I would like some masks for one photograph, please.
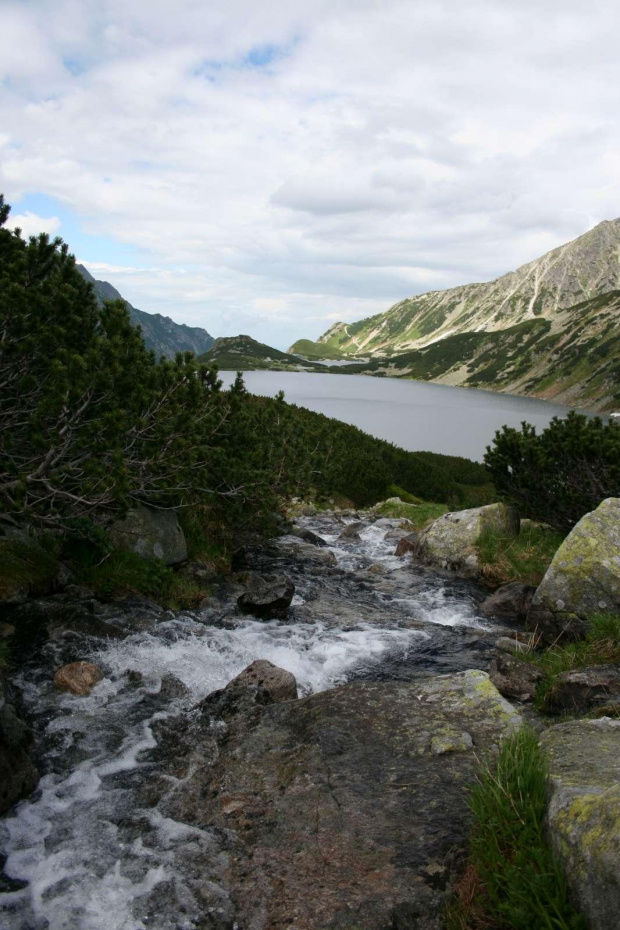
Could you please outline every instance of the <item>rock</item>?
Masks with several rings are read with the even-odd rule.
[[[54,580],[54,587],[58,590],[64,590],[67,586],[72,584],[74,578],[74,574],[70,567],[65,563],[61,562],[58,566]]]
[[[368,574],[383,574],[385,571],[384,567],[379,563],[372,563],[367,569]]]
[[[617,707],[620,703],[620,665],[603,665],[572,670],[561,673],[557,676],[551,689],[546,696],[545,709],[552,712],[567,712],[573,714],[584,714],[599,708]]]
[[[181,576],[187,578],[200,585],[208,586],[221,581],[221,576],[213,567],[204,561],[195,560],[189,561],[182,565],[178,573]]]
[[[504,636],[495,641],[495,646],[498,650],[512,654],[522,652],[529,652],[534,646],[531,641],[531,637],[527,634],[521,633],[515,633],[512,637]]]
[[[293,674],[274,665],[269,660],[255,660],[225,687],[228,689],[251,688],[260,688],[265,692],[269,699],[268,703],[275,703],[298,699],[297,682]]]
[[[420,533],[416,532],[417,533],[410,533],[399,540],[395,550],[395,556],[402,556],[408,553],[414,552],[418,543]]]
[[[244,612],[252,613],[258,616],[265,616],[275,611],[283,610],[289,607],[295,592],[295,587],[292,581],[283,575],[261,575],[249,573],[245,585],[245,591],[237,600],[238,607]]]
[[[338,541],[348,540],[351,541],[356,541],[360,539],[360,531],[364,529],[364,523],[360,521],[356,521],[345,526],[338,537]]]
[[[103,673],[97,665],[84,661],[78,661],[64,666],[56,671],[54,675],[54,685],[58,690],[69,692],[75,695],[84,696],[90,694],[95,685],[103,679]]]
[[[562,639],[579,639],[587,633],[588,617],[601,612],[620,613],[620,498],[608,498],[601,503],[598,508],[582,517],[558,549],[542,581],[534,595],[527,619],[526,629],[539,632],[547,644]]]
[[[478,756],[496,747],[503,735],[519,727],[522,720],[480,671],[415,683],[353,683],[294,701],[258,707],[245,714],[225,715],[225,727],[215,727],[207,713],[194,714],[183,738],[178,725],[170,729],[170,762],[178,787],[163,777],[167,816],[191,825],[210,826],[234,853],[214,876],[212,851],[203,862],[192,859],[198,877],[208,869],[211,880],[224,887],[235,905],[230,924],[281,930],[291,925],[310,930],[441,929],[446,893],[466,847],[472,818],[467,802],[468,786],[474,777]],[[150,804],[158,802],[151,791]]]
[[[532,701],[535,697],[537,685],[544,677],[540,669],[535,665],[505,651],[501,649],[491,663],[489,671],[491,680],[500,693],[509,699],[524,702]]]
[[[620,721],[603,718],[598,720],[577,720],[553,726],[542,735],[541,742],[549,757],[550,795],[548,810],[549,835],[555,852],[563,866],[569,886],[590,930],[609,930],[617,926],[620,909]]]
[[[126,518],[113,524],[107,532],[114,547],[129,549],[146,559],[153,558],[161,559],[170,565],[181,563],[187,559],[187,544],[176,513],[170,510],[157,510],[144,506],[140,506],[128,512]]]
[[[536,587],[518,582],[510,582],[499,587],[490,596],[486,598],[481,607],[481,612],[487,617],[502,620],[525,620]]]
[[[30,794],[37,786],[39,774],[29,755],[29,749],[33,740],[32,730],[17,716],[14,707],[6,701],[5,682],[0,677],[0,814],[5,813],[14,803]]]
[[[300,539],[314,546],[323,547],[327,546],[327,541],[307,528],[300,528],[295,530],[295,535]]]
[[[449,570],[463,577],[476,579],[480,577],[481,567],[477,550],[477,542],[482,532],[488,528],[505,537],[516,538],[519,532],[519,517],[514,509],[500,503],[496,503],[482,507],[445,514],[433,522],[421,532],[415,555],[417,560],[433,567]]]
[[[385,541],[396,540],[400,540],[408,535],[406,530],[398,528],[394,528],[385,533],[384,537],[383,537]]]
[[[299,561],[309,561],[322,564],[328,566],[337,566],[337,560],[335,554],[328,548],[320,548],[303,541],[295,537],[289,536],[277,541],[277,546],[280,551],[289,555]]]

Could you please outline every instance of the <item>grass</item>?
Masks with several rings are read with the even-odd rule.
[[[539,585],[557,550],[565,538],[564,534],[549,529],[543,526],[532,525],[525,528],[515,539],[502,536],[492,529],[485,529],[479,537],[477,545],[484,578],[493,585],[499,585],[513,581],[517,581],[535,586]]]
[[[585,921],[573,908],[568,899],[566,883],[560,866],[554,859],[545,835],[547,764],[534,731],[525,729],[503,741],[497,761],[481,765],[469,802],[475,818],[467,867],[456,889],[457,894],[448,911],[447,924],[449,930],[586,930]]]
[[[408,503],[395,504],[384,502],[378,505],[375,512],[381,516],[385,517],[407,519],[417,528],[421,528],[449,511],[447,505],[422,501],[418,504]]]
[[[536,665],[543,671],[544,677],[537,688],[536,705],[541,711],[547,711],[557,683],[558,676],[567,671],[592,666],[620,663],[620,616],[611,614],[600,614],[590,618],[587,636],[581,641],[557,644],[542,652],[531,651],[519,653],[519,657]],[[609,708],[604,708],[605,712],[609,713]]]

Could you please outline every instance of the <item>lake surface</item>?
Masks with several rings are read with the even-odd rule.
[[[256,395],[273,396],[283,389],[287,401],[356,426],[376,437],[389,441],[411,451],[430,451],[481,460],[496,431],[504,425],[519,427],[523,420],[533,424],[540,430],[546,427],[553,416],[565,416],[570,408],[540,400],[423,382],[355,375],[342,376],[319,373],[262,371],[243,372],[246,388]],[[226,386],[232,384],[236,373],[223,371],[219,374]]]

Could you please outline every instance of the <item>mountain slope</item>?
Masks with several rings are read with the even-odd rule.
[[[504,330],[524,321],[539,318],[552,320],[560,311],[620,287],[620,219],[603,222],[584,235],[493,281],[481,284],[471,284],[442,291],[433,291],[401,301],[385,312],[352,324],[336,323],[318,339],[318,343],[343,354],[381,355],[422,347],[445,337],[463,332]]]
[[[257,341],[246,335],[241,335],[234,337],[223,337],[216,339],[209,351],[199,357],[199,361],[216,366],[220,369],[238,371],[257,370],[321,371],[328,371],[327,367],[310,361],[305,361],[296,356],[285,353]]]
[[[620,289],[557,311],[552,321],[541,317],[530,319],[503,330],[487,332],[468,332],[456,334],[416,350],[375,359],[366,364],[349,365],[333,370],[337,373],[360,373],[429,380],[440,383],[492,389],[507,393],[524,394],[597,410],[615,410],[620,406]]]
[[[170,318],[157,313],[153,314],[138,310],[126,301],[133,324],[140,326],[147,348],[155,351],[156,355],[172,358],[179,352],[191,351],[196,355],[202,354],[212,346],[214,339],[205,329],[176,323]],[[102,303],[107,300],[124,300],[121,294],[108,282],[95,279],[84,266],[77,264],[77,268],[85,279],[93,285],[98,300]]]

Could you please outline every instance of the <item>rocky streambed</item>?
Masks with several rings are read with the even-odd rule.
[[[48,639],[21,651],[15,685],[36,738],[36,760],[42,775],[37,791],[1,821],[0,925],[7,930],[192,930],[196,928],[370,928],[439,927],[442,896],[460,856],[469,823],[464,789],[472,777],[477,755],[493,746],[520,721],[512,707],[498,695],[483,672],[492,657],[493,643],[504,630],[479,614],[486,593],[471,583],[448,578],[393,555],[400,536],[399,521],[330,513],[300,519],[297,535],[285,536],[261,550],[248,552],[235,581],[215,585],[208,603],[199,611],[172,614],[140,600],[103,606],[79,591],[37,608],[49,612]],[[242,612],[237,605],[254,572],[286,575],[296,585],[292,605],[257,618]],[[89,695],[62,694],[52,686],[54,670],[78,659],[96,663],[105,675]],[[299,699],[273,688],[269,679],[225,687],[254,660],[266,660],[296,676]]]

